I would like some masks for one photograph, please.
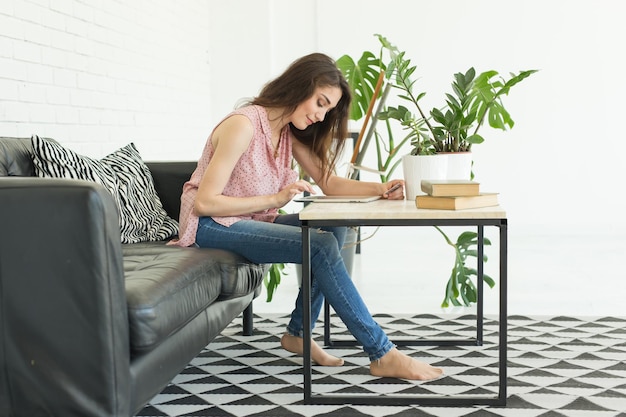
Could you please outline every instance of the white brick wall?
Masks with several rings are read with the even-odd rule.
[[[145,160],[197,159],[210,129],[209,83],[210,71],[208,56],[209,34],[209,6],[206,0],[188,0],[177,2],[166,0],[137,1],[125,0],[108,1],[86,0],[2,0],[0,4],[0,136],[29,136],[34,133],[56,139],[65,145],[86,155],[100,157],[132,141],[137,145]]]

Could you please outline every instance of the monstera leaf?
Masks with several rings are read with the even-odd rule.
[[[359,120],[366,114],[376,86],[381,70],[384,70],[384,64],[371,52],[365,51],[356,63],[349,55],[344,55],[337,60],[337,65],[344,75],[348,83],[353,94],[350,118],[352,120]]]

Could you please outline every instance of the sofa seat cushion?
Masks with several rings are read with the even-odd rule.
[[[150,350],[190,321],[217,299],[221,290],[221,282],[219,278],[219,262],[215,257],[209,256],[198,250],[161,245],[139,244],[123,245],[124,269],[129,321],[131,349],[135,352]]]
[[[250,263],[243,258],[227,251],[212,249],[184,248],[176,246],[168,246],[161,242],[145,242],[143,243],[122,245],[129,321],[131,350],[135,353],[145,352],[152,349],[202,312],[217,299],[231,298],[246,295],[254,291],[263,280],[264,266]]]

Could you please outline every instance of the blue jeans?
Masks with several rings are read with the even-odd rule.
[[[312,276],[311,299],[311,330],[320,313],[325,297],[351,333],[361,345],[372,361],[378,360],[394,347],[380,326],[375,322],[357,290],[345,267],[340,252],[346,233],[345,227],[330,227],[311,232],[311,262]],[[239,221],[229,227],[222,226],[209,217],[200,217],[195,243],[204,248],[218,248],[233,251],[255,263],[265,264],[276,263],[302,263],[302,236],[298,214],[280,215],[274,223],[248,220]],[[302,337],[303,333],[303,297],[301,288],[287,329],[289,334]]]

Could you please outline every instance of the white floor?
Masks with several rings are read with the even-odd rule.
[[[551,316],[626,316],[626,310],[623,306],[626,287],[626,269],[623,263],[626,252],[626,241],[621,234],[568,236],[547,233],[509,230],[508,249],[508,314]],[[475,311],[474,307],[444,309],[440,306],[454,257],[453,249],[446,244],[442,236],[433,228],[388,228],[366,228],[362,229],[362,238],[372,237],[362,243],[361,254],[356,255],[353,273],[353,278],[372,313],[396,313],[407,314]],[[293,265],[289,265],[273,300],[267,303],[265,291],[254,303],[255,313],[290,313],[298,291],[297,276]],[[489,258],[484,271],[498,281],[498,247],[497,228],[485,228],[486,236],[494,243],[485,249]],[[496,314],[498,310],[498,283],[494,289],[485,288],[485,314]],[[461,229],[448,228],[449,236],[455,240]]]

